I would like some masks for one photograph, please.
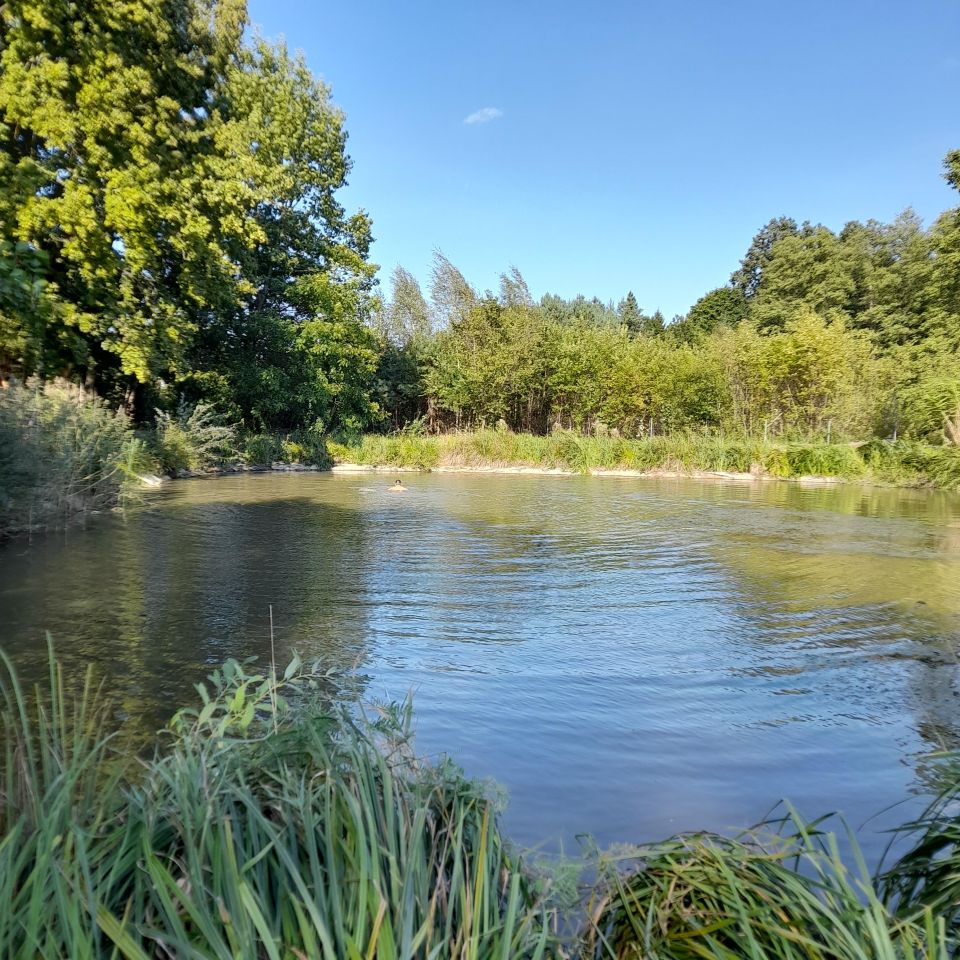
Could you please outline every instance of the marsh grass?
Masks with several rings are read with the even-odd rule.
[[[743,958],[753,960],[917,960],[945,960],[952,954],[944,920],[931,909],[919,909],[908,918],[896,915],[881,899],[857,851],[855,838],[847,837],[856,867],[850,871],[842,858],[836,836],[804,820],[792,809],[782,821],[758,827],[734,839],[705,833],[682,836],[615,855],[600,855],[600,878],[589,905],[589,919],[581,939],[581,958],[664,958],[690,960]]]
[[[427,469],[439,467],[468,468],[531,467],[585,473],[595,470],[746,473],[779,478],[813,476],[909,485],[931,485],[960,489],[960,451],[905,442],[893,443],[877,440],[861,445],[812,441],[775,443],[754,439],[684,433],[633,440],[610,436],[584,436],[571,431],[559,431],[544,436],[493,430],[433,435],[403,433],[335,439],[327,443],[334,462]]]
[[[659,843],[587,855],[592,881],[577,900],[577,870],[550,874],[527,865],[499,832],[497,799],[447,761],[426,764],[412,751],[410,703],[364,712],[333,706],[340,681],[294,660],[281,676],[229,661],[198,689],[200,703],[175,714],[152,754],[134,753],[113,728],[110,700],[89,674],[76,695],[52,655],[44,688],[23,691],[9,660],[0,656],[0,956],[14,958],[230,958],[392,960],[545,958],[699,960],[943,960],[954,955],[960,883],[957,757],[947,758],[941,796],[919,820],[905,826],[913,847],[877,879],[869,875],[849,835],[845,861],[836,836],[788,808],[784,817],[733,838],[704,833],[677,836]]]
[[[99,957],[334,958],[454,957],[477,958],[543,957],[553,949],[552,915],[539,903],[530,878],[499,832],[494,801],[450,764],[421,764],[410,749],[409,710],[394,708],[370,719],[317,708],[328,701],[325,676],[293,664],[277,682],[231,661],[201,691],[201,705],[176,714],[154,756],[133,768],[110,736],[107,703],[90,680],[74,703],[66,693],[62,671],[51,665],[49,690],[30,694],[20,688],[8,661],[4,660],[0,820],[0,957]]]
[[[903,918],[912,919],[928,910],[942,918],[954,935],[960,933],[960,801],[960,753],[945,753],[933,758],[939,762],[936,771],[941,784],[939,793],[918,818],[901,826],[894,834],[897,839],[908,842],[908,849],[879,873],[878,884],[879,895]]]
[[[149,471],[154,465],[145,443],[133,433],[127,416],[111,409],[78,387],[57,381],[43,386],[13,382],[0,390],[0,536],[48,528],[90,511],[109,509],[123,501],[137,481],[137,474]]]

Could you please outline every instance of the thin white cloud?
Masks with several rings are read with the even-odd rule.
[[[503,111],[495,107],[483,107],[464,118],[464,123],[470,125],[488,123],[503,116]]]

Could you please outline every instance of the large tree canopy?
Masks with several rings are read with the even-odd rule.
[[[297,341],[296,322],[313,316],[295,292],[301,280],[319,274],[345,289],[344,299],[362,313],[371,282],[369,219],[362,213],[348,217],[334,197],[349,172],[342,115],[330,102],[328,89],[281,46],[242,40],[248,24],[244,0],[10,0],[0,8],[0,249],[3,291],[0,301],[0,369],[22,375],[71,374],[117,395],[137,385],[161,388],[190,374],[192,386],[244,376],[243,364],[291,364]]]

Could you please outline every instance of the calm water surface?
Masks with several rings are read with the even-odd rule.
[[[269,652],[268,607],[273,604],[278,649],[322,656],[334,666],[356,665],[368,697],[398,699],[413,690],[421,752],[448,752],[473,775],[496,778],[510,793],[506,827],[519,842],[575,848],[575,834],[589,831],[601,842],[656,839],[685,828],[731,829],[758,820],[783,796],[811,815],[838,808],[858,828],[871,858],[885,842],[881,829],[915,809],[929,785],[925,751],[960,744],[957,650],[960,639],[960,499],[943,494],[841,487],[568,477],[416,475],[403,495],[387,494],[387,475],[271,474],[172,483],[125,517],[103,517],[64,535],[0,547],[0,642],[28,673],[39,668],[48,629],[71,667],[93,660],[110,673],[128,714],[158,724],[208,670],[227,657]],[[872,813],[912,795],[896,812],[866,822]]]

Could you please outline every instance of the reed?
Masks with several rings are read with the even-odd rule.
[[[339,681],[294,659],[282,674],[229,661],[198,688],[199,703],[175,714],[150,756],[137,755],[115,730],[109,699],[89,674],[76,695],[50,653],[49,678],[42,689],[23,690],[8,659],[0,656],[0,956],[12,958],[212,958],[360,960],[501,960],[542,958],[700,960],[947,960],[956,950],[960,829],[957,825],[958,758],[947,758],[941,795],[922,818],[904,827],[915,839],[912,848],[878,877],[870,877],[849,835],[844,858],[836,836],[788,808],[784,817],[732,838],[700,833],[591,857],[594,881],[561,919],[545,872],[532,869],[500,834],[495,799],[448,761],[425,763],[413,751],[409,702],[366,713],[336,706]]]
[[[891,864],[882,870],[878,879],[878,888],[881,898],[900,916],[910,920],[929,910],[941,917],[954,935],[960,934],[960,809],[957,802],[960,797],[960,752],[947,752],[936,756],[936,775],[940,782],[939,793],[918,818],[903,825],[895,831],[895,837],[907,843],[907,849]]]
[[[908,442],[893,443],[876,440],[860,445],[819,441],[766,442],[758,438],[683,433],[632,440],[613,436],[586,436],[570,431],[558,431],[545,436],[495,430],[433,435],[403,432],[387,435],[369,435],[328,440],[328,450],[334,462],[421,469],[531,467],[587,474],[594,470],[666,471],[692,474],[700,472],[746,473],[777,478],[816,476],[908,486],[935,486],[948,489],[960,489],[960,453],[954,448],[929,446]]]
[[[581,958],[669,958],[673,960],[732,960],[920,960],[945,960],[953,954],[943,918],[930,909],[917,910],[909,919],[897,915],[880,899],[857,851],[855,838],[847,836],[855,866],[851,872],[842,858],[835,835],[805,821],[792,809],[780,823],[764,825],[733,839],[707,833],[681,836],[619,855],[600,857],[600,881],[590,901],[589,919],[581,939]]]
[[[394,709],[368,720],[316,706],[326,702],[324,676],[293,664],[277,681],[230,661],[201,692],[201,706],[176,714],[158,751],[135,772],[119,755],[108,732],[106,702],[89,683],[75,704],[68,705],[62,672],[52,665],[49,691],[26,695],[4,659],[3,759],[0,834],[0,957],[83,957],[349,958],[452,957],[476,960],[543,957],[553,950],[552,916],[535,895],[531,880],[499,832],[494,802],[450,764],[421,764],[410,749],[409,709]]]
[[[109,509],[121,503],[139,474],[154,468],[144,442],[134,435],[126,415],[112,410],[80,388],[59,381],[42,385],[13,383],[0,388],[0,536],[23,533],[59,525],[90,511]]]

